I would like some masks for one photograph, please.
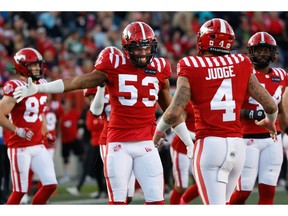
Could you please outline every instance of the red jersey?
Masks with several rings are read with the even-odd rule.
[[[44,111],[45,105],[46,107],[47,94],[37,93],[33,95],[25,98],[20,102],[16,104],[9,115],[9,118],[12,123],[18,127],[24,128],[28,128],[33,131],[34,135],[30,141],[27,140],[20,137],[14,133],[11,134],[7,143],[8,147],[24,147],[36,145],[43,144],[44,142],[43,136],[41,131],[42,127],[42,115]],[[4,91],[4,96],[8,96],[13,97],[13,93],[15,89],[19,86],[27,85],[23,80],[11,80],[6,82],[3,89]],[[39,83],[45,83],[48,82],[44,79],[41,79],[36,82]]]
[[[99,117],[93,115],[92,112],[88,111],[86,115],[86,125],[88,130],[90,131],[91,135],[91,144],[94,146],[101,144],[99,142],[100,135],[101,135],[104,123],[104,122],[101,116]]]
[[[108,142],[121,141],[125,142],[126,141],[148,140],[152,139],[155,128],[156,120],[155,114],[157,101],[158,101],[158,94],[165,84],[165,80],[171,76],[171,67],[168,61],[163,58],[154,58],[151,64],[142,69],[137,68],[128,60],[125,57],[110,53],[99,57],[95,65],[95,69],[105,72],[108,76],[108,81],[107,86],[110,94],[111,112],[111,117],[109,123],[108,138]],[[146,128],[144,133],[141,132],[142,128]],[[113,135],[109,132],[113,130]]]
[[[195,130],[197,139],[201,139],[208,136],[227,137],[242,137],[241,128],[240,111],[248,88],[248,84],[251,74],[254,70],[254,69],[250,60],[247,56],[240,54],[229,54],[229,55],[210,57],[205,56],[192,56],[186,57],[180,60],[177,67],[178,75],[187,77],[189,81],[191,89],[191,99],[193,104],[195,116]]]
[[[59,101],[51,101],[46,107],[45,109],[46,125],[47,128],[50,133],[56,137],[57,135],[57,130],[56,132],[57,127],[57,123],[62,117],[64,113],[64,111],[62,105]],[[44,139],[44,141],[46,148],[56,148],[56,145],[48,145],[48,143],[47,139]]]
[[[282,69],[280,68],[272,68],[268,69],[270,70],[268,74],[265,74],[261,72],[255,70],[255,74],[259,82],[263,85],[273,98],[275,102],[277,105],[281,102],[282,94],[284,90],[285,86],[287,86],[288,84],[288,76],[286,72]],[[260,126],[257,126],[254,122],[254,120],[248,119],[241,119],[242,123],[242,130],[243,134],[259,134],[268,133],[268,131],[264,128]],[[263,110],[263,108],[261,104],[260,104],[248,94],[247,94],[244,101],[242,109],[255,110]],[[277,118],[276,120],[276,128],[278,132],[280,132],[280,128]]]
[[[64,144],[70,142],[71,142],[77,139],[78,123],[78,121],[80,117],[80,113],[78,110],[74,109],[70,109],[68,112],[63,114],[61,121],[61,132],[62,144]]]

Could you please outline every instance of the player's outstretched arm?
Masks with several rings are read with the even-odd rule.
[[[249,82],[248,91],[251,97],[252,97],[262,105],[264,109],[266,117],[260,121],[255,120],[255,124],[262,126],[268,130],[273,140],[277,140],[277,133],[275,123],[276,119],[278,115],[278,108],[276,104],[271,96],[268,92],[258,81],[254,74],[251,74],[251,76]]]
[[[162,138],[165,137],[165,131],[171,127],[171,126],[175,126],[174,129],[179,137],[184,142],[187,147],[187,154],[189,158],[192,158],[194,145],[192,140],[190,137],[189,132],[187,128],[185,123],[181,119],[181,115],[190,99],[190,85],[186,77],[179,76],[177,82],[177,88],[170,105],[168,107],[165,111],[157,125],[154,135],[153,140],[155,146],[159,146]]]
[[[38,92],[43,93],[60,93],[67,92],[79,89],[82,89],[95,87],[106,81],[107,81],[107,75],[103,72],[96,70],[93,71],[93,72],[81,75],[76,77],[72,77],[61,79],[56,80],[48,83],[42,84],[37,84],[39,85],[34,84],[31,78],[28,78],[28,84],[24,86],[20,86],[16,88],[13,94],[13,96],[16,100],[18,104],[23,98],[24,98],[32,95]]]

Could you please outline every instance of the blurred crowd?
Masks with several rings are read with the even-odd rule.
[[[171,86],[175,85],[176,71],[176,65],[178,60],[184,56],[196,54],[196,47],[197,33],[200,27],[205,21],[214,17],[222,18],[228,21],[234,29],[236,35],[235,52],[247,53],[245,45],[250,36],[259,31],[267,31],[275,38],[279,46],[278,57],[274,64],[287,70],[288,68],[288,46],[288,40],[286,26],[288,23],[288,13],[284,12],[222,12],[208,12],[122,12],[57,12],[0,12],[0,86],[4,84],[14,73],[12,61],[12,57],[16,51],[24,47],[34,47],[41,53],[45,60],[46,64],[46,68],[45,75],[48,81],[60,78],[68,77],[90,72],[99,53],[105,46],[114,46],[121,48],[121,36],[123,29],[129,22],[140,20],[146,22],[154,29],[158,39],[158,56],[164,57],[168,58],[173,68],[173,74],[171,78]],[[82,92],[66,94],[76,99],[77,103],[75,103],[76,108],[82,109],[85,105]]]

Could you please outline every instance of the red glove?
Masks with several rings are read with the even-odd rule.
[[[15,131],[15,134],[22,138],[27,139],[28,141],[32,141],[31,140],[34,135],[34,133],[28,128],[19,128],[17,127]]]
[[[48,144],[48,145],[53,146],[55,144],[56,138],[56,137],[49,132],[48,131],[45,135],[46,140],[47,138]]]

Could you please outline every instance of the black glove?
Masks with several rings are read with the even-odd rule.
[[[244,110],[244,118],[252,119],[260,121],[265,118],[265,115],[264,110]]]

